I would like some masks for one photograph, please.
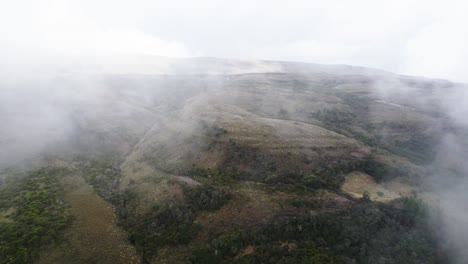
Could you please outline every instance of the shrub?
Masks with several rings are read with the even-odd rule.
[[[436,239],[435,235],[431,232],[431,226],[422,221],[418,221],[413,207],[403,210],[384,204],[361,203],[351,209],[329,214],[296,216],[272,220],[258,226],[244,229],[237,229],[220,235],[204,247],[193,252],[192,263],[203,263],[203,261],[216,261],[220,263],[380,263],[384,260],[389,263],[436,263],[441,262],[438,258]],[[248,245],[255,247],[255,251],[248,255],[242,256],[238,254]],[[293,248],[287,245],[294,244]]]
[[[189,207],[195,211],[213,211],[217,210],[223,206],[231,198],[230,194],[222,189],[209,186],[199,186],[197,187],[191,187],[193,188],[185,187],[184,192],[186,201]]]
[[[31,263],[37,255],[40,247],[50,244],[59,239],[61,232],[69,223],[71,219],[66,209],[60,183],[58,176],[63,174],[65,171],[61,169],[51,168],[43,168],[26,173],[24,178],[10,180],[6,186],[0,190],[0,209],[4,210],[10,207],[15,209],[15,213],[11,216],[12,222],[0,223],[0,263]]]

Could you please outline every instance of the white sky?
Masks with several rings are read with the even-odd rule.
[[[299,1],[249,0],[223,1],[219,0],[165,1],[131,0],[0,0],[0,54],[4,62],[26,61],[32,57],[45,60],[61,54],[74,55],[117,52],[159,55],[173,57],[205,56],[250,59],[284,60],[334,64],[335,63],[365,66],[383,69],[399,73],[468,81],[468,14],[468,1],[363,0]]]

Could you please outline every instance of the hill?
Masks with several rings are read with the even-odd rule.
[[[118,60],[111,70],[102,68],[105,74],[72,74],[50,79],[36,79],[10,84],[15,90],[4,90],[2,115],[5,125],[1,140],[4,147],[1,153],[3,170],[0,194],[0,228],[13,232],[13,225],[26,225],[34,240],[25,241],[21,251],[12,247],[2,248],[3,263],[84,261],[81,263],[113,263],[138,258],[143,263],[438,263],[450,257],[450,249],[440,248],[441,235],[426,221],[428,210],[419,197],[430,203],[440,190],[440,175],[444,175],[444,188],[464,181],[463,150],[467,141],[465,125],[451,106],[459,103],[466,86],[446,81],[401,76],[377,70],[341,65],[323,65],[283,62],[225,60],[210,58],[180,59],[149,58],[143,62],[132,57]],[[40,208],[24,207],[29,195],[22,191],[38,173],[29,171],[34,167],[43,167],[41,174],[52,175],[58,187],[40,193],[45,204]],[[59,220],[64,226],[53,235],[35,234],[34,227]],[[115,74],[131,60],[137,61],[142,68],[134,74]],[[21,215],[29,210],[37,214],[56,208],[57,218],[33,215],[31,221],[22,219]],[[90,254],[98,245],[89,248],[89,241],[95,239],[115,240],[102,242],[103,252]],[[459,154],[444,155],[443,149],[451,148],[454,141],[460,146]],[[49,204],[48,195],[68,207]],[[1,244],[10,245],[10,237],[0,237]],[[95,219],[98,210],[103,210],[103,219]],[[17,198],[11,203],[8,196],[16,192]],[[44,184],[42,176],[36,179],[38,187]],[[21,92],[30,95],[23,98],[16,96]],[[113,230],[111,236],[102,230]]]

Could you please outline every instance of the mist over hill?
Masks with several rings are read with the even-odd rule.
[[[107,57],[85,58],[47,66],[26,78],[19,73],[0,80],[0,159],[1,177],[0,229],[7,235],[0,236],[3,263],[90,263],[201,263],[382,263],[462,263],[468,257],[463,249],[468,245],[468,229],[466,211],[468,124],[466,120],[468,91],[466,85],[449,81],[399,75],[380,70],[344,65],[327,65],[292,62],[199,58],[176,59],[138,55],[121,55]],[[40,186],[52,186],[36,195],[56,195],[55,199],[41,198],[45,204],[38,210],[25,206]],[[55,220],[64,224],[53,235],[33,228]],[[27,241],[13,240],[15,226],[27,226],[23,232],[29,236]],[[107,207],[112,209],[101,223],[92,213]],[[26,220],[20,217],[29,210],[39,215]],[[105,250],[99,253],[90,248],[100,248],[99,240],[108,241],[101,245]],[[105,230],[113,230],[110,238]],[[8,201],[13,192],[16,198]]]

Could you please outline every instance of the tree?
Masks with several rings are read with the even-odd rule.
[[[370,201],[370,193],[368,191],[364,191],[363,193],[362,200],[367,202]]]

